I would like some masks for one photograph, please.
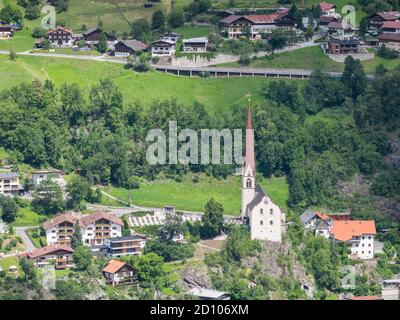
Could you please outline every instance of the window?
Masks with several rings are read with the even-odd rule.
[[[271,225],[273,225],[273,221],[271,219],[270,224]]]
[[[263,221],[261,219],[260,224],[261,225],[263,225]]]
[[[252,183],[250,178],[248,178],[246,182],[246,186],[247,188],[251,188],[252,187]]]
[[[271,216],[273,213],[273,209],[271,207],[270,212]]]
[[[261,207],[260,212],[260,214],[263,214],[263,209]]]

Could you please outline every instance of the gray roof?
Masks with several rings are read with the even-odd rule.
[[[19,174],[16,172],[7,172],[5,173],[0,173],[0,179],[9,179],[19,177]]]
[[[119,242],[133,240],[145,240],[146,238],[146,237],[139,235],[133,235],[131,236],[119,237],[111,238],[107,239],[111,242]]]
[[[227,294],[229,293],[220,291],[209,289],[207,289],[196,287],[194,288],[193,288],[186,293],[190,294],[195,295],[195,296],[205,298],[210,298],[217,299],[223,296],[224,295],[229,295]]]
[[[194,38],[184,39],[181,41],[184,43],[197,43],[208,42],[208,41],[207,37],[196,37],[198,38]]]
[[[266,194],[261,187],[257,183],[256,185],[255,192],[255,196],[251,202],[247,205],[246,212],[251,212],[254,208],[256,206],[262,201],[264,197],[266,197],[268,198]]]
[[[300,221],[304,224],[305,224],[315,217],[316,213],[312,211],[308,209],[304,211],[300,216]]]
[[[324,230],[329,229],[329,225],[325,220],[321,220],[316,227],[317,230]]]
[[[147,47],[147,45],[146,45],[140,41],[133,39],[131,40],[121,40],[120,42],[124,44],[128,47],[135,51],[141,51],[146,49]]]
[[[86,35],[92,33],[92,32],[97,30],[100,28],[98,27],[92,27],[88,29],[81,34]]]

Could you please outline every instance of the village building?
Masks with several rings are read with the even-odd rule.
[[[0,40],[3,39],[8,39],[12,38],[15,31],[16,31],[14,26],[7,24],[3,24],[5,25],[0,25]]]
[[[282,10],[273,14],[263,15],[232,15],[220,20],[221,30],[222,32],[226,33],[228,38],[231,39],[247,36],[251,39],[261,39],[263,34],[268,34],[277,28],[286,29],[293,29],[295,25],[293,19],[289,17],[287,10]]]
[[[321,16],[319,19],[319,27],[322,32],[328,32],[328,27],[329,23],[334,22],[339,22],[339,21],[336,17],[332,16]]]
[[[86,45],[90,46],[97,45],[99,42],[102,31],[99,27],[92,27],[82,33],[83,40],[85,41]],[[106,39],[106,40],[108,47],[112,47],[116,42],[118,38],[114,35],[110,33],[106,32],[104,32]]]
[[[198,38],[183,39],[182,43],[183,51],[183,52],[187,53],[191,53],[193,52],[198,53],[207,52],[208,44],[208,39],[205,37],[196,37]]]
[[[108,262],[106,267],[102,270],[104,278],[106,279],[106,283],[112,286],[123,285],[127,285],[131,284],[135,282],[134,269],[126,263],[119,260],[113,259]]]
[[[374,259],[374,238],[376,233],[375,222],[372,220],[341,220],[333,222],[331,233],[332,238],[340,242],[344,242],[349,244],[351,252],[351,257],[362,259]]]
[[[383,46],[384,45],[388,48],[392,49],[398,52],[400,52],[400,34],[390,33],[384,33],[377,36],[379,46]]]
[[[69,246],[53,244],[42,248],[40,248],[26,254],[28,259],[32,260],[34,266],[39,268],[48,265],[54,265],[56,270],[61,269],[68,269],[74,267],[73,256],[74,250]]]
[[[385,22],[390,21],[395,21],[400,20],[400,12],[396,11],[392,11],[390,12],[378,12],[376,13],[370,18],[369,23],[369,27],[372,33],[373,32],[378,32],[378,30],[382,27]]]
[[[90,246],[94,246],[103,245],[105,240],[109,238],[121,237],[122,233],[123,221],[112,213],[105,212],[101,211],[96,212],[88,215],[82,216],[79,220],[79,224],[81,229],[82,237],[82,241],[84,245]]]
[[[379,33],[389,33],[400,34],[400,21],[385,21],[382,26],[379,30]]]
[[[137,40],[132,39],[134,40],[122,40],[117,42],[114,47],[114,55],[118,57],[124,57],[140,53],[146,50],[147,50],[148,46],[142,42]]]
[[[400,300],[400,279],[389,279],[387,280],[383,280],[381,284],[381,293],[383,300]]]
[[[63,27],[60,26],[55,29],[48,31],[47,34],[48,38],[52,47],[72,47],[74,43],[74,33],[70,29]]]
[[[256,174],[254,150],[254,133],[252,127],[252,122],[250,104],[250,98],[249,103],[247,117],[247,121],[245,155],[242,171],[242,204],[241,215],[242,219],[249,223],[250,227],[251,239],[266,240],[276,242],[281,242],[283,226],[285,223],[285,214],[281,210],[268,196],[256,182]]]
[[[23,189],[20,184],[19,178],[19,174],[16,172],[2,172],[4,173],[0,173],[0,194],[7,195],[17,195],[22,193]]]
[[[320,235],[326,238],[330,238],[332,226],[335,221],[346,221],[350,220],[350,214],[346,212],[342,213],[323,213],[307,209],[300,216],[300,221],[304,226],[306,230],[311,230],[316,235]]]
[[[174,56],[176,51],[175,46],[175,42],[171,40],[165,40],[161,39],[151,43],[151,53],[153,57],[165,57],[165,56],[169,57]]]
[[[349,23],[342,21],[332,21],[327,25],[328,31],[328,36],[334,38],[334,39],[345,40],[349,40],[355,37],[355,27],[353,26]]]
[[[79,219],[80,215],[75,213],[63,213],[57,215],[53,218],[43,223],[42,227],[45,231],[47,244],[56,244],[70,246],[71,244],[71,239],[73,235],[75,230],[75,226]]]
[[[328,16],[332,17],[336,16],[336,5],[331,3],[324,2],[320,2],[318,5],[318,6],[321,11],[321,15],[324,16]]]
[[[104,248],[106,255],[113,258],[131,255],[140,255],[145,246],[147,239],[146,237],[139,235],[132,235],[130,236],[123,237],[109,238],[104,240]]]
[[[328,54],[355,54],[359,52],[360,42],[357,40],[352,40],[354,39],[345,40],[333,39],[326,42],[328,43],[323,44],[323,50]]]
[[[383,300],[382,297],[380,297],[375,295],[372,295],[368,296],[348,296],[344,297],[344,300],[361,301],[376,301]]]
[[[176,43],[182,36],[182,35],[175,32],[167,32],[163,34],[160,39],[162,40],[173,41],[171,42]]]
[[[202,288],[198,287],[196,287],[191,289],[186,293],[195,297],[200,300],[230,300],[230,294],[226,292],[209,289]]]
[[[50,180],[53,182],[57,183],[60,187],[65,187],[66,183],[64,179],[64,175],[63,171],[55,169],[49,169],[47,170],[42,170],[34,171],[32,174],[32,181],[34,186],[37,187],[44,181],[46,180]]]

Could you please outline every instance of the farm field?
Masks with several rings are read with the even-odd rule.
[[[319,69],[325,71],[340,72],[344,70],[344,63],[339,63],[332,60],[323,53],[320,47],[317,46],[313,47],[309,47],[287,52],[276,54],[272,57],[269,56],[256,59],[251,61],[250,67],[255,68],[287,68],[310,69],[314,70]],[[400,59],[396,59],[390,60],[375,56],[374,60],[362,61],[362,64],[366,73],[373,73],[376,67],[381,63],[387,68],[390,69],[400,65]],[[238,67],[241,65],[237,62],[220,65],[227,67]]]
[[[121,90],[127,103],[138,101],[147,106],[155,100],[176,98],[180,103],[191,104],[197,101],[203,103],[209,111],[226,111],[232,104],[245,104],[245,93],[252,93],[254,103],[264,101],[259,92],[262,86],[269,83],[272,79],[258,78],[210,78],[206,79],[202,78],[177,77],[156,72],[138,73],[125,69],[120,65],[112,63],[59,58],[19,56],[17,61],[12,61],[4,54],[0,59],[0,90],[9,88],[24,82],[37,79],[41,81],[52,80],[57,86],[63,83],[77,83],[87,90],[92,85],[105,78],[112,79]],[[300,79],[298,83],[304,83]],[[153,89],[157,85],[157,90]]]
[[[161,180],[150,183],[142,183],[140,188],[132,191],[132,202],[136,205],[152,207],[161,207],[165,205],[171,205],[175,206],[177,210],[203,211],[205,203],[212,198],[219,202],[224,206],[224,214],[239,215],[241,202],[241,181],[239,176],[231,176],[226,179],[217,179],[203,175],[199,175],[199,182],[193,182],[193,175],[187,175],[182,182],[177,182],[173,180]],[[278,178],[274,177],[269,179],[263,179],[260,183],[265,191],[283,210],[287,210],[288,188],[285,178]],[[129,193],[128,189],[108,187],[104,190],[110,194],[123,200],[128,201]]]

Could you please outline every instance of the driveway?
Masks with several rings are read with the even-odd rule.
[[[36,248],[35,246],[29,237],[26,232],[26,230],[31,228],[33,227],[15,227],[14,229],[17,236],[21,237],[26,249],[25,251],[29,252],[35,250]]]

